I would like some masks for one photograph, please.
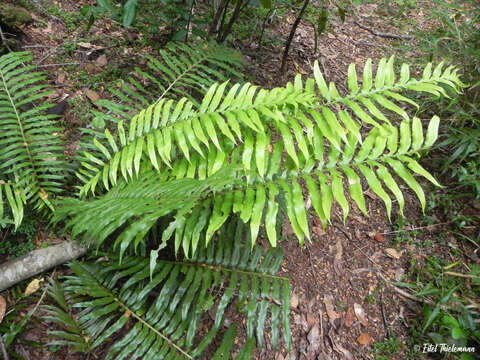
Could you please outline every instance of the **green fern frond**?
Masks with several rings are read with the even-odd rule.
[[[130,76],[124,81],[120,81],[117,88],[110,88],[109,91],[117,100],[98,100],[97,105],[104,107],[108,112],[93,111],[94,115],[106,122],[110,121],[117,122],[121,120],[125,122],[150,104],[159,102],[163,99],[178,99],[186,96],[193,104],[198,105],[196,97],[205,93],[214,82],[223,82],[233,77],[240,79],[244,78],[238,70],[243,67],[240,54],[233,50],[214,43],[205,43],[189,44],[169,42],[166,49],[159,51],[159,59],[147,55],[147,64],[148,70],[144,71],[138,67],[135,68],[135,76]]]
[[[128,132],[124,129],[122,121],[118,125],[118,140],[106,129],[104,136],[108,141],[103,141],[104,145],[97,140],[92,144],[95,150],[84,154],[79,177],[85,183],[80,192],[82,196],[93,191],[101,180],[106,190],[116,182],[120,172],[126,180],[137,174],[144,154],[158,171],[162,162],[171,169],[172,154],[181,154],[190,163],[191,154],[196,152],[203,158],[210,153],[213,144],[217,153],[226,153],[220,144],[241,144],[249,151],[249,144],[254,143],[258,153],[265,152],[261,147],[268,145],[272,134],[279,134],[285,143],[285,150],[298,166],[298,157],[294,143],[306,158],[310,156],[307,147],[308,142],[312,143],[314,131],[317,126],[325,138],[336,148],[340,150],[342,142],[347,142],[347,134],[351,133],[361,141],[360,131],[362,124],[369,124],[378,128],[384,136],[388,136],[388,129],[374,120],[373,116],[391,125],[388,119],[375,103],[392,113],[399,114],[404,120],[409,121],[408,113],[385,96],[391,97],[396,101],[408,101],[415,103],[399,93],[407,89],[431,92],[437,95],[446,94],[440,84],[451,86],[455,90],[462,85],[454,69],[448,68],[442,72],[442,65],[437,66],[431,75],[428,64],[421,80],[410,79],[408,71],[402,70],[402,78],[396,84],[393,75],[393,57],[387,62],[383,59],[378,66],[374,89],[368,84],[360,93],[356,87],[356,72],[350,67],[348,83],[353,93],[341,98],[333,83],[327,86],[316,63],[314,67],[315,80],[321,96],[329,102],[323,105],[322,98],[314,99],[314,79],[308,79],[304,88],[300,78],[285,87],[271,90],[260,90],[249,84],[233,86],[227,93],[226,83],[213,85],[206,94],[197,110],[185,97],[176,103],[172,100],[163,100],[146,108],[132,118]],[[247,158],[252,155],[247,151],[244,155],[246,170],[250,170]],[[371,73],[371,62],[367,61],[365,73]],[[262,176],[264,169],[260,159],[257,167]],[[349,107],[348,111],[335,107],[340,103]],[[365,75],[364,83],[372,82],[371,76]],[[303,128],[307,133],[307,140],[303,135]]]
[[[46,77],[40,72],[31,71],[36,67],[29,65],[24,65],[32,59],[28,52],[22,53],[11,53],[0,57],[0,183],[4,190],[13,213],[16,225],[21,220],[22,204],[27,200],[31,200],[39,209],[45,206],[52,207],[51,200],[54,195],[62,191],[62,182],[66,168],[63,155],[63,147],[60,137],[62,129],[58,125],[54,115],[47,115],[46,111],[51,105],[44,102],[35,107],[35,102],[44,101],[49,92],[44,89],[48,86],[41,83]],[[12,190],[9,186],[14,181],[17,190],[23,193],[21,203],[19,199],[19,192],[16,200],[12,201]]]
[[[439,121],[438,117],[433,117],[424,136],[421,121],[415,117],[411,122],[403,121],[399,129],[389,126],[391,132],[389,137],[382,136],[380,130],[373,128],[361,143],[352,133],[341,151],[328,145],[318,129],[314,133],[313,145],[307,147],[311,158],[298,157],[299,166],[290,158],[281,159],[286,152],[286,142],[279,141],[274,143],[272,152],[261,153],[266,175],[261,177],[256,167],[258,155],[252,145],[249,171],[245,170],[243,154],[247,151],[241,146],[231,150],[230,164],[223,158],[218,172],[207,176],[202,180],[196,179],[203,170],[203,175],[219,163],[216,155],[204,160],[198,154],[190,163],[192,171],[187,168],[186,160],[178,160],[184,163],[183,171],[170,171],[165,167],[158,173],[153,169],[145,170],[127,184],[123,179],[104,196],[91,201],[74,200],[64,201],[57,209],[56,220],[71,218],[67,226],[72,228],[73,236],[83,235],[86,239],[94,239],[99,245],[119,228],[124,228],[115,243],[122,254],[134,244],[136,249],[144,236],[159,219],[168,214],[175,214],[175,219],[163,236],[165,242],[175,233],[175,251],[182,247],[186,255],[196,251],[200,236],[208,241],[232,213],[237,214],[245,223],[250,222],[252,245],[257,238],[261,223],[265,224],[266,234],[272,246],[277,244],[276,226],[280,196],[286,199],[288,217],[295,233],[302,244],[305,237],[309,237],[306,203],[301,184],[305,183],[307,193],[317,214],[325,225],[329,222],[334,201],[340,205],[345,219],[349,212],[348,195],[352,198],[362,212],[368,216],[363,193],[369,187],[385,204],[389,218],[392,210],[392,195],[398,201],[400,213],[404,211],[404,197],[395,176],[403,180],[417,195],[424,209],[425,198],[422,188],[414,176],[419,174],[438,186],[435,179],[415,160],[415,156],[432,145],[436,140]],[[180,169],[183,165],[174,163],[172,168]],[[366,185],[362,186],[362,177]]]
[[[45,319],[61,327],[64,330],[57,330],[49,331],[49,335],[57,340],[49,342],[49,345],[56,346],[69,346],[75,351],[85,353],[92,351],[92,343],[83,326],[80,324],[73,311],[74,306],[69,296],[68,292],[66,292],[62,284],[55,280],[51,279],[47,292],[50,297],[57,303],[57,306],[48,305],[44,305],[43,308],[46,312]]]
[[[438,186],[437,181],[417,162],[418,154],[429,148],[437,138],[439,117],[432,117],[425,134],[421,119],[404,116],[398,127],[384,121],[362,131],[362,115],[318,103],[313,94],[314,80],[308,79],[304,86],[298,77],[295,82],[283,88],[259,91],[251,85],[235,86],[224,96],[225,84],[211,86],[197,111],[185,98],[175,104],[162,101],[147,108],[133,118],[128,132],[119,124],[117,141],[107,129],[104,144],[94,140],[95,152],[87,152],[79,175],[85,183],[80,192],[84,197],[101,183],[106,190],[117,183],[112,190],[125,204],[119,201],[113,211],[108,208],[115,202],[108,196],[94,200],[63,204],[58,214],[58,219],[69,217],[74,234],[103,241],[119,227],[123,230],[115,242],[122,253],[133,246],[137,247],[151,227],[168,212],[176,218],[164,235],[165,240],[174,234],[176,252],[182,247],[187,255],[195,253],[199,236],[205,237],[207,242],[233,212],[250,224],[252,245],[258,236],[261,224],[265,223],[266,234],[272,246],[277,244],[276,225],[280,200],[285,198],[288,218],[300,242],[310,238],[305,202],[308,196],[324,226],[330,221],[333,202],[338,203],[346,220],[350,209],[349,196],[368,217],[363,192],[370,188],[385,204],[389,218],[392,210],[392,197],[398,201],[400,213],[404,211],[404,198],[397,179],[401,179],[416,194],[424,209],[426,196],[415,176],[421,176]],[[225,187],[193,199],[179,192],[177,200],[155,195],[155,191],[175,180],[189,184],[205,182],[227,166],[234,170]],[[155,179],[156,184],[148,185],[143,200],[133,192],[149,179]],[[437,83],[447,83],[455,69],[434,76]],[[384,83],[390,84],[389,65],[384,65]],[[172,206],[167,210],[158,204],[163,201]],[[317,72],[317,84],[322,93],[322,83]],[[430,89],[438,90],[439,85],[428,85]],[[458,78],[453,85],[460,86]],[[193,237],[192,226],[196,229]]]
[[[191,359],[198,358],[209,344],[216,338],[224,323],[226,309],[234,303],[239,312],[246,315],[248,352],[252,351],[256,342],[262,347],[265,341],[266,323],[270,318],[271,344],[275,347],[279,340],[279,330],[283,329],[285,343],[288,348],[291,344],[289,325],[290,303],[290,287],[288,279],[274,276],[282,261],[282,252],[278,249],[270,249],[265,252],[259,247],[252,248],[242,240],[244,236],[244,224],[232,221],[208,247],[202,246],[200,251],[188,261],[180,262],[160,260],[152,266],[148,259],[128,256],[120,265],[116,256],[104,256],[95,263],[74,263],[70,265],[73,275],[67,277],[63,284],[64,292],[80,300],[74,306],[83,310],[76,314],[79,324],[84,329],[95,348],[117,333],[122,334],[120,339],[111,347],[106,359],[147,359],[176,358]],[[200,339],[196,339],[199,324],[206,312],[215,310],[214,324]],[[225,339],[219,349],[219,353],[228,351],[230,339]],[[67,340],[71,337],[59,332],[59,337]],[[126,323],[131,324],[125,332]],[[234,330],[226,332],[231,336]]]

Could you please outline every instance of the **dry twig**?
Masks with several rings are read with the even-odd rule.
[[[8,354],[6,349],[4,341],[2,336],[0,336],[0,349],[4,360],[9,360]]]
[[[377,36],[385,38],[397,39],[406,40],[412,40],[414,37],[410,35],[400,35],[389,33],[380,32],[371,28],[370,28],[363,24],[357,21],[354,21],[355,24],[361,28],[368,31],[374,35]]]
[[[6,39],[1,27],[0,28],[0,38],[2,42],[2,44],[6,47],[8,51],[12,52],[12,50],[8,44],[8,43],[7,39]]]

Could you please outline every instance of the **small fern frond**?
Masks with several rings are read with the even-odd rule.
[[[134,75],[120,81],[117,87],[110,88],[109,92],[118,100],[98,100],[97,105],[104,107],[108,112],[93,111],[94,115],[106,122],[110,121],[117,122],[121,120],[127,122],[135,114],[139,112],[150,104],[159,102],[163,99],[177,99],[184,97],[196,105],[198,96],[204,94],[214,82],[224,82],[234,77],[242,80],[243,76],[238,70],[243,67],[240,54],[234,50],[212,43],[187,44],[174,42],[169,42],[166,49],[159,51],[159,59],[147,55],[147,72],[136,66]]]
[[[279,330],[283,329],[285,343],[288,348],[291,342],[289,325],[290,305],[290,287],[288,279],[274,276],[282,261],[282,252],[278,249],[270,249],[265,252],[259,247],[252,248],[243,241],[244,225],[240,222],[231,222],[208,247],[201,246],[201,251],[189,260],[182,262],[159,260],[153,266],[148,259],[137,257],[128,257],[120,264],[115,256],[104,256],[95,263],[74,263],[70,265],[73,275],[67,277],[63,284],[64,292],[82,299],[74,306],[82,310],[77,315],[79,324],[84,327],[95,348],[117,333],[121,334],[122,338],[111,347],[106,359],[151,359],[177,357],[184,359],[198,358],[217,336],[224,325],[226,308],[234,304],[239,312],[246,315],[248,353],[253,350],[256,341],[261,347],[265,341],[267,317],[271,319],[271,343],[275,347],[279,340]],[[207,311],[215,311],[214,324],[201,338],[196,337],[199,324]],[[216,353],[228,352],[230,339],[225,339]],[[70,338],[60,333],[60,338]],[[226,332],[232,336],[234,330]]]
[[[52,208],[51,201],[53,195],[62,192],[62,183],[66,169],[63,153],[63,147],[60,137],[62,130],[58,125],[54,115],[47,115],[46,111],[51,105],[47,103],[35,106],[36,101],[43,101],[48,94],[45,90],[46,85],[40,83],[46,78],[42,73],[32,71],[34,66],[24,64],[32,60],[28,52],[12,53],[0,57],[0,183],[6,184],[15,182],[17,189],[23,189],[24,199],[30,200],[39,208],[46,206]],[[20,219],[21,204],[16,200],[17,206],[13,206],[14,202],[8,198],[9,188],[4,185],[4,189],[15,218]]]
[[[63,330],[57,330],[49,331],[49,335],[57,340],[50,342],[49,345],[54,346],[69,346],[75,351],[85,353],[92,351],[92,345],[91,340],[87,334],[85,327],[81,325],[74,314],[73,310],[74,306],[69,298],[69,296],[62,285],[56,280],[50,279],[50,283],[47,292],[50,297],[57,303],[58,306],[44,305],[43,308],[47,314],[43,318],[57,325]]]

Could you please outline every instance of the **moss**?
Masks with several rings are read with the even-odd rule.
[[[7,26],[11,28],[19,28],[23,25],[29,24],[33,21],[31,16],[28,11],[21,7],[16,6],[8,4],[0,4],[0,21]]]

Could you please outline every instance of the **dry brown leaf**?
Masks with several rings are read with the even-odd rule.
[[[85,94],[90,101],[95,104],[95,102],[99,100],[100,98],[100,97],[97,92],[93,91],[94,90],[87,89],[85,92]]]
[[[295,235],[295,234],[289,220],[287,218],[282,229],[282,234],[284,238],[288,238],[290,236]]]
[[[368,322],[365,311],[363,309],[360,304],[354,303],[354,311],[357,318],[360,322],[362,325],[366,327],[368,324]]]
[[[336,347],[344,356],[346,360],[354,360],[354,358],[351,352],[344,348],[340,345],[337,344]]]
[[[307,338],[309,342],[309,344],[308,351],[314,354],[317,354],[320,348],[320,331],[318,325],[319,324],[315,324],[308,333]]]
[[[291,295],[290,304],[291,308],[297,308],[299,303],[299,300],[297,294],[294,292],[293,291]]]
[[[384,243],[386,240],[386,238],[381,234],[377,232],[374,234],[374,238],[377,242]]]
[[[40,285],[43,280],[44,279],[33,279],[27,286],[24,295],[27,296],[28,296],[36,292],[40,287]]]
[[[352,326],[355,320],[355,315],[354,311],[352,307],[349,307],[345,315],[345,326],[350,327]]]
[[[357,338],[357,342],[362,345],[367,345],[373,342],[373,338],[367,333],[361,333],[359,337]]]
[[[5,315],[7,306],[6,300],[1,296],[0,297],[0,323],[1,323]]]
[[[333,301],[333,296],[331,295],[325,295],[323,299],[323,301],[325,305],[327,314],[330,319],[333,320],[340,318],[340,315],[334,310]]]
[[[401,281],[404,274],[405,274],[405,270],[402,268],[397,268],[395,269],[395,273],[394,277],[396,281]]]
[[[103,54],[97,58],[95,64],[99,67],[103,67],[107,65],[108,63],[108,61],[106,55]]]
[[[300,74],[305,75],[309,73],[304,69],[294,60],[294,64],[297,70],[297,72],[302,73]]]
[[[94,48],[95,46],[90,43],[86,42],[78,42],[77,45],[79,45],[81,47],[89,49],[90,48]]]
[[[56,82],[60,84],[64,83],[66,79],[66,74],[64,73],[62,73],[58,75]]]
[[[313,314],[309,313],[306,314],[306,319],[309,329],[318,322],[316,318]]]
[[[326,233],[322,230],[324,229],[320,226],[313,226],[312,228],[312,232],[318,237],[320,237],[324,235]]]
[[[392,248],[386,248],[385,251],[388,257],[396,259],[400,259],[402,253],[397,251],[396,249]]]

